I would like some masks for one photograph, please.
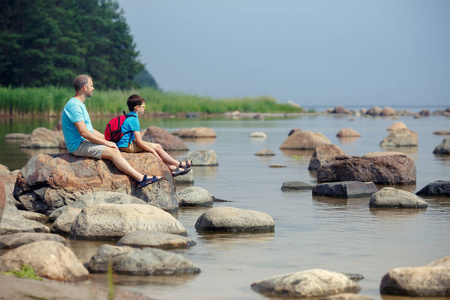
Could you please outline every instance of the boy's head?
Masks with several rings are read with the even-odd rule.
[[[130,112],[133,111],[134,111],[135,107],[141,105],[145,104],[145,99],[142,97],[138,95],[131,95],[128,99],[127,101],[127,105]]]

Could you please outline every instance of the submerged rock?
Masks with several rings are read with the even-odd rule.
[[[117,244],[119,246],[125,246],[141,248],[146,247],[165,249],[170,249],[187,248],[196,245],[195,241],[187,237],[156,231],[144,230],[132,232],[126,235],[119,240]]]
[[[370,196],[378,191],[378,190],[374,183],[372,182],[346,181],[341,182],[325,183],[319,184],[312,189],[312,194],[315,196],[323,196],[335,198],[350,198],[363,197]]]
[[[289,182],[284,182],[282,185],[281,189],[282,191],[297,190],[311,190],[315,187],[312,185],[304,182],[296,181],[291,181]]]
[[[266,148],[264,149],[263,149],[259,151],[254,155],[258,156],[275,156],[275,153],[271,150]]]

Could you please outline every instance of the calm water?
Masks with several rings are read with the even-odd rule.
[[[215,207],[226,206],[263,211],[275,219],[275,231],[270,233],[250,234],[198,234],[194,227],[196,220],[207,208],[180,209],[174,215],[184,226],[197,245],[188,249],[175,251],[193,262],[201,271],[199,275],[179,276],[114,276],[116,285],[158,299],[265,299],[250,288],[252,282],[277,275],[315,268],[364,275],[364,279],[359,282],[362,294],[378,299],[407,299],[399,297],[380,297],[378,290],[382,276],[394,267],[421,266],[450,254],[450,198],[428,198],[429,208],[420,210],[372,209],[368,207],[369,198],[339,199],[312,197],[311,191],[281,192],[282,183],[288,181],[302,181],[315,184],[315,174],[307,170],[312,151],[280,151],[279,147],[293,127],[322,133],[349,155],[362,155],[369,152],[388,151],[377,144],[388,135],[386,127],[400,120],[419,135],[419,147],[395,149],[411,155],[415,161],[417,170],[417,186],[399,187],[414,193],[433,180],[450,180],[450,156],[436,156],[431,152],[445,137],[432,134],[436,130],[450,130],[450,117],[432,117],[417,119],[402,116],[398,119],[325,116],[309,116],[289,119],[251,120],[141,119],[142,128],[153,125],[172,131],[180,128],[205,127],[213,128],[219,136],[215,139],[201,140],[183,140],[192,151],[198,149],[213,149],[218,155],[219,167],[194,167],[195,186],[206,188],[214,197],[231,201],[227,203],[215,203]],[[17,143],[1,143],[0,148],[0,162],[13,169],[21,168],[36,151],[20,150]],[[37,126],[52,128],[57,120],[44,121],[34,120],[19,122],[3,121],[0,137],[9,132],[29,132]],[[69,241],[69,245],[82,261],[87,261],[101,243]],[[362,137],[350,140],[339,140],[335,134],[346,126],[361,132]],[[260,157],[253,154],[264,148],[269,148],[277,154],[273,157]],[[251,139],[248,134],[261,130],[269,136],[265,139]],[[93,282],[106,285],[105,275],[92,275]],[[94,120],[94,128],[103,129],[107,120]],[[269,168],[270,164],[285,164],[287,168]],[[188,152],[172,154],[181,160]]]

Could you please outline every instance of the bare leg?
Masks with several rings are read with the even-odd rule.
[[[121,154],[119,150],[113,148],[105,147],[102,154],[102,158],[106,159],[111,160],[116,167],[121,171],[126,174],[132,177],[137,181],[142,181],[144,177],[144,175],[136,171]]]

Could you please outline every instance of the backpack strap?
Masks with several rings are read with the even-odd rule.
[[[133,114],[131,114],[131,112],[128,114],[125,113],[125,111],[123,111],[124,116],[126,116],[126,118],[130,117],[134,117],[138,118]],[[132,135],[131,133],[130,136],[129,140],[128,145],[131,143]],[[128,131],[122,134],[124,135],[129,133],[133,131],[130,131],[132,130]]]

